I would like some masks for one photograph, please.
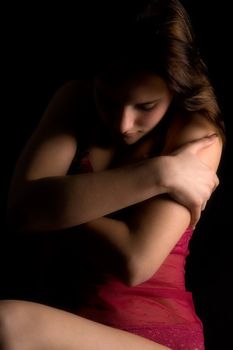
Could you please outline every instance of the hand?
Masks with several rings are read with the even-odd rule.
[[[212,170],[198,158],[198,152],[212,145],[216,140],[217,135],[213,134],[212,135],[190,142],[181,147],[172,153],[167,157],[162,175],[164,183],[170,196],[175,200],[189,209],[191,213],[191,226],[194,228],[200,217],[201,211],[205,209],[206,204],[212,193],[215,190],[219,183],[216,173]]]

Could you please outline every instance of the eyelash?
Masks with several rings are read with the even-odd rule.
[[[119,107],[117,103],[116,102],[104,97],[102,97],[102,101],[105,106],[105,109],[109,111],[109,110],[113,110],[116,111]],[[142,104],[136,105],[136,109],[146,112],[149,112],[153,110],[159,104],[157,103],[153,103],[155,104],[150,103],[152,104]]]
[[[136,107],[140,110],[145,111],[149,111],[153,110],[156,106],[156,104],[151,105],[153,106],[148,105],[150,106],[143,105],[139,105]]]

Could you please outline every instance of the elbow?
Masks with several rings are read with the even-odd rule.
[[[35,211],[33,209],[33,205],[31,205],[31,209],[30,209],[21,203],[15,203],[14,205],[8,206],[7,211],[7,227],[9,231],[14,233],[17,234],[24,234],[36,232],[40,231],[44,231],[45,225],[44,220],[43,222],[42,218],[37,215],[35,215]]]
[[[136,275],[133,275],[129,276],[129,277],[126,281],[126,285],[129,287],[135,287],[145,282],[146,282],[147,279],[146,278],[142,278],[142,276],[138,275],[134,274]]]
[[[48,215],[46,218],[36,213],[32,210],[26,210],[19,208],[15,208],[9,210],[7,214],[7,226],[9,231],[17,234],[40,233],[57,230],[61,229],[60,220],[58,219],[55,221],[52,216]]]
[[[33,231],[33,227],[32,224],[34,224],[34,210],[33,210],[35,205],[34,202],[27,202],[26,194],[27,192],[28,191],[24,190],[23,194],[17,195],[19,194],[12,196],[14,195],[9,196],[7,205],[6,218],[7,229],[11,232],[18,234],[25,233],[32,231]]]
[[[141,258],[143,257],[134,256],[127,260],[126,275],[125,282],[128,286],[133,287],[141,284],[145,282],[151,278],[156,272],[158,270],[157,266],[155,266],[145,259]]]
[[[19,233],[25,233],[29,231],[30,231],[29,218],[25,214],[22,209],[21,209],[17,207],[9,207],[7,210],[7,216],[6,220],[7,224],[7,227],[10,232]]]
[[[61,214],[61,204],[62,200],[56,193],[56,186],[50,186],[50,182],[46,179],[35,180],[27,181],[23,184],[22,189],[12,190],[9,192],[7,211],[7,228],[16,233],[22,233],[41,232],[51,230],[56,230],[60,228],[63,217]]]

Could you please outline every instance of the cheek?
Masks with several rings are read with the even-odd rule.
[[[168,109],[169,105],[170,104],[163,104],[156,108],[157,109],[150,114],[152,115],[148,115],[148,118],[145,118],[146,123],[148,126],[149,127],[153,127],[157,125],[161,120],[166,113]]]
[[[164,114],[164,113],[161,112],[157,110],[155,113],[155,111],[150,113],[144,114],[141,116],[138,122],[138,125],[145,128],[150,129],[154,127],[159,123],[162,118]]]

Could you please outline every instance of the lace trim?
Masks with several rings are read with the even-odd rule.
[[[135,327],[124,329],[124,330],[144,337],[158,343],[169,347],[173,350],[204,350],[204,342],[203,331],[200,326],[194,325],[187,327],[184,325],[177,325],[169,326],[163,325],[159,326],[159,325],[155,327]]]
[[[193,230],[189,228],[184,232],[184,233],[171,252],[171,253],[180,254],[184,254],[186,257],[189,253],[188,246],[189,246],[189,242],[192,236],[193,232]]]

